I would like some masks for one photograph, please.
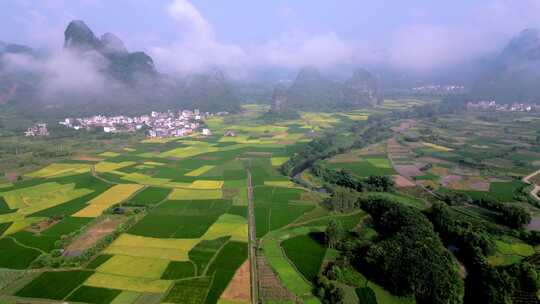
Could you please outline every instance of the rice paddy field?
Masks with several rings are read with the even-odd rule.
[[[134,144],[61,161],[27,173],[22,181],[2,184],[0,191],[0,269],[18,273],[16,280],[1,287],[0,300],[5,299],[22,301],[26,298],[87,303],[112,303],[121,304],[144,303],[249,303],[249,282],[242,283],[242,266],[248,259],[248,175],[251,175],[257,237],[263,242],[294,227],[303,218],[315,212],[321,199],[320,195],[298,186],[278,171],[280,167],[318,131],[351,121],[367,119],[367,113],[303,113],[301,119],[270,124],[262,123],[258,118],[259,106],[248,106],[243,114],[211,118],[206,122],[213,132],[214,136],[143,140]],[[287,242],[287,255],[278,263],[270,264],[276,274],[283,272],[279,267],[288,267],[289,277],[276,276],[291,293],[302,289],[305,303],[318,303],[311,293],[311,281],[321,265],[326,250],[306,234]],[[320,250],[314,265],[310,261],[298,268],[298,246],[304,243]],[[392,169],[385,159],[374,157],[368,162],[375,168]],[[59,264],[44,265],[40,261],[51,258]],[[234,130],[237,136],[225,136],[226,130]],[[76,257],[70,256],[75,243],[78,249]],[[269,258],[273,255],[265,250],[261,254]]]

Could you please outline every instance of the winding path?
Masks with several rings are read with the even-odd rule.
[[[532,173],[522,179],[522,181],[528,184],[530,184],[534,186],[530,193],[536,200],[540,202],[540,195],[539,197],[540,189],[540,185],[533,184],[530,180],[531,179],[535,176],[539,174],[540,174],[540,170],[537,171]]]

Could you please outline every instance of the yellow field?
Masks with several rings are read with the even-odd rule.
[[[30,217],[26,218],[22,218],[18,220],[13,222],[6,231],[4,231],[3,235],[10,235],[25,229],[35,223],[37,223],[42,221],[46,218],[40,217]]]
[[[37,171],[25,175],[29,177],[42,178],[48,178],[52,177],[73,175],[80,174],[87,172],[90,172],[91,166],[90,164],[57,164],[52,164]]]
[[[75,183],[65,184],[54,183],[45,183],[30,187],[5,192],[0,194],[4,199],[10,209],[19,209],[16,213],[27,215],[62,204],[79,197],[92,193],[94,190],[86,189],[76,189]]]
[[[114,152],[105,152],[100,154],[99,155],[99,156],[111,158],[119,156],[121,154]]]
[[[159,162],[147,161],[143,163],[146,165],[153,166],[162,166],[166,164]]]
[[[264,181],[264,185],[266,186],[281,187],[287,188],[291,188],[296,186],[293,182],[289,181]]]
[[[195,156],[206,153],[219,151],[219,148],[211,146],[207,144],[205,145],[191,146],[173,149],[159,154],[160,157],[168,157],[183,158],[187,158]]]
[[[333,126],[334,125],[339,122],[337,118],[333,117],[333,114],[321,113],[303,112],[305,113],[301,113],[301,118],[305,123],[307,126],[323,128],[328,128]]]
[[[159,279],[169,264],[169,260],[142,257],[138,257],[119,255],[115,255],[110,259],[96,269],[97,272],[118,275],[133,277],[138,277],[152,279]]]
[[[131,152],[135,152],[136,150],[137,149],[129,148],[125,147],[127,148],[123,148],[124,151]]]
[[[107,209],[121,202],[126,200],[143,187],[142,185],[128,184],[119,184],[121,185],[116,185],[106,191],[95,198],[88,202],[88,206],[73,215],[75,217],[95,217],[99,216]]]
[[[199,239],[165,239],[146,237],[127,234],[123,234],[118,238],[103,252],[107,254],[120,255],[127,255],[135,257],[140,257],[178,261],[189,261],[188,253],[199,241]]]
[[[201,238],[201,240],[212,240],[224,236],[230,235],[232,240],[245,242],[248,237],[248,228],[247,221],[244,217],[235,215],[225,214],[220,216],[216,222],[211,226]]]
[[[172,138],[152,138],[143,140],[142,143],[167,143],[175,140],[178,138],[174,138],[170,137]]]
[[[132,182],[139,183],[137,184],[150,185],[159,186],[167,183],[170,182],[170,179],[160,178],[156,178],[140,173],[129,173],[131,174],[126,174],[122,176],[122,179],[125,180]]]
[[[129,277],[99,273],[95,273],[85,281],[84,285],[88,286],[105,288],[123,290],[138,292],[161,293],[166,292],[171,285],[172,281],[161,280],[140,278]]]
[[[447,147],[441,146],[436,144],[423,142],[423,145],[430,148],[434,149],[438,151],[447,152],[453,151],[453,149]]]
[[[203,190],[195,189],[175,188],[169,196],[169,200],[196,200],[217,199],[221,199],[223,196],[221,189],[211,189]]]
[[[118,296],[114,298],[114,300],[109,304],[133,304],[138,299],[141,294],[137,292],[129,291],[122,291]]]
[[[350,119],[354,121],[364,121],[368,119],[369,117],[369,115],[365,114],[348,113],[346,113],[348,114],[340,114],[344,116],[345,116]]]
[[[287,162],[289,158],[287,157],[271,157],[271,162],[272,166],[280,166]]]
[[[122,162],[118,163],[103,161],[104,162],[100,162],[95,165],[95,170],[98,172],[109,172],[117,170],[121,168],[122,168],[136,164],[135,162],[129,161]]]
[[[215,168],[215,166],[211,165],[204,165],[204,166],[189,172],[185,174],[186,176],[195,177],[199,176]]]
[[[222,188],[224,183],[223,181],[209,180],[195,180],[190,186],[191,189],[203,190],[220,189]]]

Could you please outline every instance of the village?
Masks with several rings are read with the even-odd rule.
[[[153,138],[176,137],[183,137],[198,132],[204,136],[208,136],[212,135],[211,130],[204,125],[204,119],[215,115],[220,116],[228,114],[227,112],[221,112],[214,114],[208,112],[202,113],[198,109],[192,110],[185,110],[161,112],[153,111],[149,114],[131,117],[124,115],[110,116],[98,115],[82,118],[66,118],[58,123],[70,129],[79,130],[101,130],[106,133],[131,133],[139,131],[145,132],[147,136]],[[45,123],[39,123],[27,129],[25,133],[26,137],[38,137],[49,136],[49,132]]]
[[[496,101],[492,100],[490,101],[486,101],[470,102],[466,105],[468,110],[485,111],[510,112],[540,112],[540,106],[536,104],[532,103],[522,103],[502,104],[498,104]]]

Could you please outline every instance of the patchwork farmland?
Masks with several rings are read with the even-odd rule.
[[[310,130],[318,131],[336,125],[343,116],[306,113],[302,119],[274,124],[261,124],[253,113],[261,110],[257,107],[248,108],[246,114],[214,118],[206,122],[215,132],[214,136],[161,140],[144,140],[128,147],[71,158],[27,173],[21,182],[3,185],[0,191],[0,265],[2,278],[15,277],[15,281],[2,280],[0,296],[7,301],[25,299],[103,303],[250,303],[250,264],[248,260],[248,171],[252,177],[254,213],[257,237],[261,239],[272,232],[281,230],[318,208],[319,196],[297,185],[277,170],[297,150],[310,140]],[[234,129],[237,134],[233,137],[223,135],[227,129]],[[300,296],[312,301],[317,299],[308,294]],[[66,282],[61,289],[51,282]],[[276,270],[276,278],[280,280],[280,270]],[[289,270],[296,271],[291,263]]]
[[[368,214],[359,209],[336,212],[327,208],[329,194],[322,191],[325,181],[310,170],[304,170],[292,178],[282,174],[280,167],[301,150],[316,136],[330,130],[335,131],[337,144],[353,142],[355,135],[350,126],[366,121],[370,115],[411,108],[421,101],[402,102],[388,101],[374,109],[344,113],[302,113],[299,119],[270,123],[261,120],[259,115],[267,110],[259,106],[247,106],[242,114],[211,118],[206,123],[215,132],[211,137],[194,136],[183,138],[143,140],[127,146],[74,156],[26,173],[22,181],[2,184],[0,190],[0,302],[60,303],[64,302],[130,304],[149,303],[201,303],[240,304],[252,302],[252,295],[264,303],[321,303],[314,291],[320,273],[340,260],[340,250],[329,248],[325,233],[330,223],[339,223],[345,232],[369,243],[379,237]],[[319,161],[328,169],[347,172],[356,179],[365,180],[372,176],[387,176],[395,181],[396,189],[390,192],[362,192],[362,196],[389,199],[418,210],[427,210],[436,198],[447,193],[464,193],[475,198],[489,198],[505,203],[514,202],[517,196],[526,195],[538,181],[537,174],[524,182],[519,178],[539,169],[539,152],[526,146],[531,127],[512,127],[513,118],[497,121],[508,129],[502,133],[490,123],[473,116],[465,118],[446,116],[434,121],[427,119],[396,120],[388,130],[388,137],[360,148],[345,149]],[[341,269],[339,281],[351,303],[416,303],[413,296],[398,297],[373,281],[369,275],[350,267]],[[486,261],[492,265],[510,265],[525,259],[536,259],[538,249],[507,233],[494,239],[495,248]],[[451,207],[452,212],[484,224],[493,220],[493,213],[469,204]],[[538,229],[535,219],[540,217],[540,212],[531,207],[533,218],[530,229]],[[235,130],[235,136],[225,136],[226,130]],[[51,282],[66,282],[60,286]]]

